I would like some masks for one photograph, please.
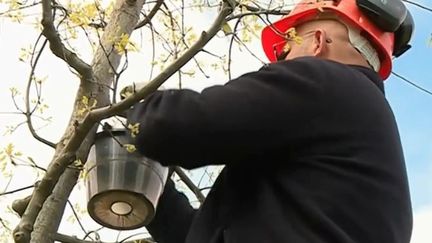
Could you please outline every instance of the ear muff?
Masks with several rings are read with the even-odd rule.
[[[414,31],[414,27],[415,27],[412,15],[408,10],[407,14],[404,20],[400,26],[395,33],[395,41],[393,54],[396,58],[403,54],[412,47],[409,43],[410,40]]]
[[[356,0],[356,3],[360,10],[368,17],[382,30],[386,32],[394,32],[398,29],[405,19],[408,11],[405,6],[401,0]]]

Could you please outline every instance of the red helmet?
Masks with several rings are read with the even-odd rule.
[[[375,48],[378,53],[381,65],[378,73],[384,80],[390,75],[392,67],[392,57],[395,51],[400,55],[401,50],[394,50],[395,44],[395,32],[402,32],[398,29],[408,17],[409,13],[402,2],[393,0],[387,2],[392,2],[392,6],[386,5],[387,1],[367,0],[301,0],[291,12],[286,16],[272,24],[264,28],[262,32],[262,45],[265,53],[271,62],[277,61],[277,54],[282,53],[284,44],[286,40],[285,34],[288,29],[297,25],[315,18],[324,11],[333,13],[346,23],[361,30],[361,34],[367,38]],[[408,42],[411,37],[413,24],[410,18],[409,31],[404,30],[405,35],[403,47],[406,51],[409,47]],[[409,36],[406,35],[407,31]]]

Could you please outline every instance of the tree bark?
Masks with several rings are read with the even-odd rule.
[[[66,169],[60,178],[52,194],[48,198],[45,202],[43,207],[40,212],[37,218],[33,228],[34,228],[31,234],[31,242],[53,242],[50,237],[50,233],[57,232],[59,225],[60,224],[69,195],[76,183],[77,179],[79,175],[79,170],[75,169]]]

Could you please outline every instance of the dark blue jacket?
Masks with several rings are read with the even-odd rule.
[[[393,114],[383,94],[383,85],[378,75],[368,68],[343,64],[311,57],[305,57],[264,66],[259,71],[248,73],[223,85],[208,88],[199,93],[189,90],[169,90],[156,92],[143,102],[134,106],[128,116],[129,123],[140,122],[140,131],[135,141],[141,153],[166,165],[178,165],[188,169],[215,164],[226,165],[199,211],[193,209],[184,195],[175,190],[172,181],[168,182],[157,209],[156,217],[147,228],[158,243],[370,243],[409,243],[412,227],[412,214],[405,165],[398,131]]]

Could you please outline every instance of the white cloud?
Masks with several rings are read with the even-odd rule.
[[[411,240],[411,243],[428,243],[432,242],[432,232],[431,228],[432,218],[432,205],[429,206],[425,207],[424,207],[414,212],[414,225],[413,232]]]

